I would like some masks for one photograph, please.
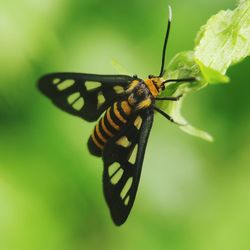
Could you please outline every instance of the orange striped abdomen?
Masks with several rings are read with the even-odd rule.
[[[109,139],[116,135],[120,130],[127,122],[131,113],[131,108],[128,103],[127,101],[118,101],[108,108],[103,117],[99,120],[94,129],[94,130],[91,135],[88,142],[88,146],[90,153],[97,156],[101,156],[105,145]]]

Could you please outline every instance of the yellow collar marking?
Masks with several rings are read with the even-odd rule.
[[[152,95],[155,97],[157,96],[159,92],[158,91],[154,85],[151,79],[147,79],[144,81],[147,86],[149,89]]]

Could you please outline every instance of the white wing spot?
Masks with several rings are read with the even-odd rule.
[[[54,83],[52,84],[57,84],[61,81],[60,78],[54,78],[52,82]]]
[[[120,194],[120,196],[123,200],[124,199],[131,187],[133,179],[131,176],[127,181],[122,190]]]
[[[116,144],[121,146],[127,148],[131,145],[131,143],[126,136],[121,137],[118,141],[117,139]]]
[[[98,100],[97,109],[98,109],[102,106],[105,101],[105,98],[101,90],[98,94]]]
[[[111,183],[114,185],[116,185],[118,183],[122,176],[124,171],[122,168],[120,168],[111,179]]]
[[[120,164],[117,162],[115,162],[111,164],[108,168],[108,172],[109,176],[111,176],[120,168]]]
[[[132,152],[129,158],[128,162],[132,164],[135,164],[136,159],[138,150],[138,144],[136,144],[135,147],[134,147]]]
[[[73,104],[73,102],[74,102],[78,99],[80,98],[80,92],[76,92],[74,93],[69,96],[68,96],[67,100],[69,104]]]
[[[134,126],[139,130],[141,126],[142,122],[142,120],[141,116],[137,116],[137,117],[134,122]]]
[[[65,80],[57,85],[58,90],[60,90],[61,91],[66,89],[72,86],[75,82],[75,81],[71,79],[66,79],[68,80]]]
[[[86,81],[85,84],[87,91],[95,89],[101,86],[101,83],[100,82],[90,81]]]
[[[118,94],[120,94],[124,92],[124,88],[121,86],[118,85],[113,87],[114,91]]]
[[[77,99],[72,106],[75,110],[79,111],[83,108],[84,104],[84,100],[81,96],[80,99]]]
[[[127,206],[129,202],[130,198],[130,196],[127,196],[124,202],[124,205]]]

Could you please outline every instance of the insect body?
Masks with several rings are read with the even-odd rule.
[[[141,110],[152,108],[156,96],[159,92],[157,85],[153,85],[153,80],[149,79],[143,81],[140,79],[134,79],[130,84],[126,90],[125,90],[123,98],[113,103],[107,110],[104,115],[99,121],[96,125],[88,143],[88,146],[91,153],[97,156],[101,156],[105,145],[108,141],[126,127],[130,120],[137,116],[136,124],[138,130],[141,123],[141,118],[139,114],[143,111]],[[129,143],[126,137],[124,135],[123,141],[125,144],[125,139]],[[120,141],[119,144],[123,143]]]
[[[116,225],[120,225],[125,222],[130,212],[134,202],[140,178],[142,165],[148,138],[153,123],[154,111],[157,111],[172,122],[174,122],[170,116],[155,106],[156,101],[161,100],[168,100],[177,101],[181,96],[160,98],[158,96],[168,82],[181,82],[194,81],[194,78],[182,79],[163,79],[165,58],[165,52],[170,28],[171,18],[171,8],[170,10],[169,20],[165,39],[163,49],[161,70],[159,76],[154,76],[150,75],[147,79],[141,79],[136,76],[120,75],[102,75],[75,73],[54,73],[43,76],[38,83],[38,87],[42,93],[52,100],[53,103],[61,109],[67,112],[90,122],[99,120],[95,126],[94,130],[89,139],[88,146],[90,153],[103,159],[104,164],[103,179],[103,188],[106,201],[109,207],[112,219]]]

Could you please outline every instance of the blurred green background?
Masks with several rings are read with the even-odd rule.
[[[149,140],[139,189],[134,207],[128,221],[120,228],[114,227],[102,194],[102,162],[88,153],[86,143],[94,125],[62,112],[38,92],[36,85],[37,79],[44,73],[59,71],[70,71],[94,73],[116,73],[110,62],[114,57],[131,72],[143,77],[151,73],[158,73],[163,39],[167,21],[168,3],[173,7],[173,22],[168,49],[168,60],[180,51],[192,49],[196,33],[209,17],[222,9],[235,8],[235,0],[212,0],[158,1],[134,0],[118,1],[84,0],[80,1],[58,0],[31,0],[14,1],[0,0],[0,250],[64,250],[121,249],[222,250],[250,250],[250,180],[250,98],[249,59],[229,69],[231,84],[210,86],[197,93],[188,96],[183,106],[183,113],[193,124],[210,132],[215,138],[215,143],[208,143],[185,134],[162,117],[157,116]]]

